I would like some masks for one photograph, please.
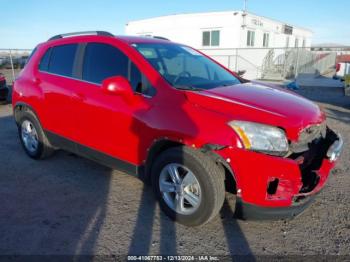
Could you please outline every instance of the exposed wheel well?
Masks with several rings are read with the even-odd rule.
[[[183,144],[167,139],[163,139],[155,142],[149,150],[145,166],[145,181],[149,183],[150,183],[151,173],[152,166],[156,157],[160,155],[161,153],[170,148],[179,146],[183,146]]]
[[[167,139],[162,139],[155,142],[149,151],[145,167],[145,181],[149,183],[151,176],[151,169],[155,159],[163,152],[168,149],[173,147],[186,146],[179,142],[174,141]],[[214,161],[216,163],[221,166],[224,170],[225,176],[225,187],[226,191],[231,193],[236,194],[237,189],[236,184],[233,173],[231,169],[225,161],[218,155],[211,151],[203,151],[203,153],[208,154]]]
[[[221,163],[218,164],[222,165],[225,171],[225,188],[226,192],[231,192],[229,193],[236,194],[237,192],[237,187],[236,182],[233,175],[232,171],[227,167],[225,166]]]
[[[214,161],[217,165],[218,165],[224,170],[225,176],[225,188],[226,192],[230,192],[231,193],[236,194],[237,190],[237,185],[235,180],[234,173],[230,166],[229,165],[221,156],[214,152],[208,149],[208,147],[207,146],[204,150],[204,153],[208,154]]]
[[[19,112],[21,112],[25,110],[29,110],[39,119],[37,116],[36,112],[28,105],[23,103],[20,103],[16,105],[14,109],[14,115],[16,123],[18,123],[20,115]]]

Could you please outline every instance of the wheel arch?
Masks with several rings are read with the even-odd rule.
[[[215,151],[218,151],[226,147],[218,145],[212,144],[205,144],[201,149],[201,151],[211,157],[216,164],[220,166],[224,170],[225,178],[224,176],[225,182],[225,190],[228,192],[235,194],[237,193],[237,182],[234,171],[232,169],[228,162],[219,154]]]
[[[15,104],[13,112],[14,112],[14,117],[17,124],[19,121],[21,111],[22,112],[27,109],[28,110],[30,110],[35,115],[39,122],[40,122],[40,118],[39,118],[37,113],[36,112],[33,108],[33,107],[26,103],[22,102],[19,102]]]
[[[167,138],[161,138],[157,140],[153,142],[153,143],[147,151],[148,151],[147,158],[146,158],[144,170],[145,180],[149,184],[151,180],[151,171],[154,161],[156,158],[158,156],[163,152],[168,149],[175,147],[182,146],[186,146],[180,142]]]
[[[225,187],[227,192],[236,193],[237,189],[237,185],[234,173],[230,165],[217,153],[213,151],[219,148],[215,145],[207,144],[202,147],[197,149],[198,150],[207,155],[218,165],[224,170]],[[150,184],[151,176],[151,172],[152,166],[157,156],[159,156],[163,152],[168,149],[181,146],[187,147],[188,145],[182,143],[178,141],[172,140],[168,138],[162,138],[155,141],[149,149],[147,157],[145,164],[145,180]]]

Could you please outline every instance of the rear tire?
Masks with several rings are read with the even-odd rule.
[[[224,170],[217,165],[211,158],[200,151],[185,147],[176,147],[164,151],[156,160],[152,168],[152,186],[160,204],[161,208],[167,216],[176,221],[187,226],[199,226],[208,222],[219,213],[225,198]]]
[[[18,124],[17,122],[19,137],[22,145],[24,149],[28,156],[34,159],[44,159],[52,155],[55,151],[51,144],[49,142],[41,126],[39,121],[36,116],[30,109],[24,108],[23,110],[18,112],[19,116],[18,117]]]

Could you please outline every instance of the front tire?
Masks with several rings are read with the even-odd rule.
[[[176,147],[164,151],[156,160],[152,169],[152,186],[162,209],[170,218],[182,224],[189,226],[197,226],[205,224],[218,214],[223,204],[225,196],[224,171],[211,158],[200,151],[185,147]]]
[[[50,156],[54,153],[54,149],[49,142],[41,126],[39,121],[34,113],[28,109],[24,107],[23,111],[18,112],[19,116],[19,120],[17,124],[18,126],[18,131],[21,143],[23,148],[28,156],[34,159],[42,159],[46,158]]]

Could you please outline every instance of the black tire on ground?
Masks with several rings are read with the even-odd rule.
[[[33,158],[34,159],[44,159],[50,157],[55,151],[55,150],[50,143],[47,138],[42,128],[38,119],[34,113],[29,109],[27,108],[23,108],[22,110],[17,112],[18,116],[19,117],[16,117],[18,120],[17,124],[18,128],[19,137],[23,148],[29,157]],[[29,151],[25,146],[22,137],[21,132],[22,134],[22,123],[26,120],[27,120],[31,122],[34,126],[37,132],[38,140],[39,144],[36,151],[34,152]]]
[[[161,208],[167,216],[176,221],[187,226],[199,226],[208,222],[218,214],[223,204],[225,197],[225,187],[224,180],[225,178],[224,169],[220,166],[211,158],[198,150],[197,150],[183,146],[179,147],[171,148],[163,152],[155,161],[152,168],[152,186],[158,200]],[[195,176],[199,183],[201,190],[201,201],[197,210],[193,213],[188,215],[180,214],[168,206],[164,200],[160,191],[159,180],[161,172],[165,166],[172,163],[180,164],[189,169]]]

